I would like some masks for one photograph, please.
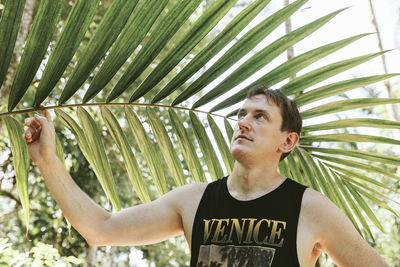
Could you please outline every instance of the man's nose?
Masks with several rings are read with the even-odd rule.
[[[239,129],[243,131],[243,130],[248,131],[251,129],[251,124],[249,120],[250,120],[250,116],[247,116],[247,115],[238,121],[238,125]]]

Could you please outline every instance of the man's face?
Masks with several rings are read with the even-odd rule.
[[[281,153],[280,148],[287,138],[287,131],[283,132],[280,130],[282,123],[282,118],[280,110],[278,106],[272,102],[268,102],[267,98],[263,95],[256,95],[248,99],[247,99],[241,108],[238,113],[238,122],[235,127],[230,149],[231,153],[236,160],[240,162],[254,163],[258,161],[264,162],[270,159],[279,158]]]

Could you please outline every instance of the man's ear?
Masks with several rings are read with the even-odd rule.
[[[282,153],[286,153],[289,152],[294,149],[299,140],[299,135],[295,132],[288,132],[285,140],[281,145],[279,148],[279,149]]]

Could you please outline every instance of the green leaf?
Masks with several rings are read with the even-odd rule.
[[[398,157],[388,156],[376,153],[367,152],[363,151],[360,151],[341,149],[323,148],[319,147],[305,146],[301,145],[300,147],[301,147],[308,151],[312,151],[331,154],[336,155],[353,157],[361,159],[369,160],[373,162],[381,162],[386,164],[399,165],[400,165],[400,161],[399,161]]]
[[[279,170],[279,173],[288,178],[291,176],[290,173],[288,165],[287,160],[284,160],[280,161],[280,162],[278,166]]]
[[[309,165],[311,170],[309,171],[314,173],[314,176],[310,178],[317,180],[316,181],[317,184],[318,182],[318,187],[321,188],[325,195],[332,196],[331,188],[329,187],[327,182],[324,176],[321,171],[318,167],[312,156],[309,153],[305,152],[304,152],[306,163],[307,164]]]
[[[159,157],[159,153],[156,150],[145,130],[142,123],[132,109],[125,105],[125,111],[126,117],[132,133],[136,141],[138,146],[144,157],[150,171],[150,174],[160,194],[165,194],[169,191],[167,187],[165,173]]]
[[[230,155],[230,150],[228,145],[225,140],[219,128],[213,118],[209,115],[207,115],[207,118],[212,132],[220,152],[226,167],[228,173],[230,174],[233,170],[234,160],[231,154]]]
[[[228,136],[229,143],[230,143],[233,137],[233,132],[234,134],[232,127],[226,118],[224,120],[224,124],[227,136]]]
[[[172,105],[177,105],[205,87],[208,84],[219,76],[255,47],[256,45],[276,28],[288,18],[304,4],[307,0],[299,0],[275,13],[260,23],[254,28],[247,33],[237,42],[215,63],[203,74],[197,79],[187,88],[173,101]]]
[[[365,185],[359,182],[352,180],[348,182],[350,183],[355,187],[357,191],[378,205],[381,206],[391,212],[396,216],[399,216],[386,202],[377,198],[376,196],[379,196],[389,201],[392,201],[398,204],[400,204],[400,203],[397,202],[389,198],[385,195],[380,192]],[[367,192],[366,190],[367,190],[373,193],[372,194]]]
[[[192,108],[196,108],[207,103],[233,88],[255,73],[296,43],[303,39],[324,25],[343,10],[339,10],[323,17],[292,32],[280,38],[257,53],[235,70],[217,86],[209,92],[203,96],[194,104]]]
[[[224,176],[220,163],[219,165],[219,160],[208,137],[204,127],[197,116],[193,112],[189,112],[190,118],[194,131],[202,152],[204,160],[208,168],[208,170],[213,180],[216,180]]]
[[[347,216],[351,221],[357,230],[357,231],[361,233],[361,231],[349,207],[342,194],[342,190],[340,189],[335,181],[337,178],[333,172],[329,172],[321,162],[319,162],[319,165],[324,175],[327,179],[329,185],[333,191],[334,192],[335,200],[337,201],[336,204],[344,211]]]
[[[356,206],[355,202],[351,197],[347,189],[344,185],[342,180],[339,178],[335,172],[332,172],[333,176],[335,179],[336,183],[343,195],[349,205],[360,223],[369,236],[373,239],[373,236],[368,224],[365,219],[357,205]],[[354,225],[355,221],[353,221]],[[358,231],[359,229],[357,225]]]
[[[287,159],[289,170],[291,174],[291,178],[297,182],[308,186],[311,187],[310,184],[309,180],[303,178],[303,176],[301,172],[300,173],[300,169],[296,163],[295,159],[295,155],[292,153],[291,153],[287,156],[286,160]]]
[[[338,133],[336,134],[315,135],[303,136],[300,138],[301,142],[307,142],[305,143],[314,142],[363,142],[382,143],[387,144],[400,145],[400,141],[390,138],[379,136],[375,136],[356,134]]]
[[[133,153],[126,136],[123,131],[117,120],[112,113],[108,108],[101,106],[101,113],[106,126],[108,130],[119,149],[123,158],[127,171],[128,176],[138,196],[143,203],[152,201],[149,194],[143,178],[142,173],[135,156]]]
[[[281,87],[282,92],[283,92],[287,95],[295,94],[319,82],[327,79],[331,77],[344,71],[359,65],[365,62],[383,54],[388,51],[381,51],[383,52],[373,53],[362,56],[336,62],[323,67],[319,68],[301,76],[297,77]]]
[[[135,50],[145,37],[149,30],[168,2],[168,0],[149,0],[145,1],[142,1],[140,7],[133,12],[132,19],[129,24],[126,26],[113,45],[111,50],[101,67],[99,71],[95,76],[88,89],[82,101],[84,104],[97,95],[107,84],[120,69],[130,56]]]
[[[303,127],[301,131],[308,132],[316,131],[352,127],[364,127],[383,128],[400,129],[400,122],[380,119],[366,118],[358,118],[354,119],[346,119],[328,122],[326,123],[311,125]]]
[[[12,111],[24,95],[33,79],[44,57],[60,16],[64,1],[62,0],[43,0],[41,2],[28,36],[24,51],[21,57],[20,63],[13,82],[8,102],[8,111]]]
[[[383,232],[385,233],[385,231],[383,227],[379,221],[376,217],[373,212],[365,201],[353,186],[349,183],[345,181],[344,182],[344,183],[349,190],[350,192],[361,208],[367,215],[372,222]]]
[[[168,96],[183,84],[209,61],[214,56],[220,51],[242,31],[250,22],[270,1],[266,0],[256,0],[248,6],[241,12],[225,27],[221,33],[220,33],[187,64],[176,76],[172,78],[164,88],[158,92],[151,102],[154,103],[158,102]]]
[[[306,180],[308,185],[310,185],[311,188],[317,191],[320,191],[320,188],[316,182],[315,177],[315,175],[304,157],[299,149],[296,147],[293,151],[295,157],[297,157],[304,174]]]
[[[331,169],[337,171],[335,172],[340,172],[344,174],[343,177],[349,177],[348,179],[350,180],[359,179],[366,182],[379,186],[379,187],[387,189],[392,190],[390,187],[380,182],[361,173],[354,171],[351,170],[347,168],[346,169],[344,168],[327,163],[324,164],[327,166]]]
[[[383,75],[379,75],[359,78],[352,79],[338,82],[320,87],[299,95],[295,99],[296,105],[299,107],[316,101],[321,99],[340,94],[349,90],[366,86],[370,84],[389,79],[389,78],[400,75],[400,74],[387,74]]]
[[[285,62],[272,70],[265,75],[246,87],[214,107],[209,111],[215,111],[232,105],[244,100],[246,96],[249,89],[255,85],[262,84],[270,87],[283,80],[290,77],[313,63],[326,56],[352,43],[369,34],[362,34],[351,37],[335,42],[325,45],[309,51],[293,58]]]
[[[57,116],[65,126],[69,128],[76,138],[79,146],[83,154],[93,168],[94,171],[107,197],[111,202],[115,210],[119,211],[121,208],[119,198],[116,191],[116,187],[113,179],[110,166],[105,153],[103,144],[100,136],[100,132],[95,123],[86,110],[82,108],[78,108],[78,117],[82,126],[85,131],[66,113],[62,110],[56,109],[55,112]]]
[[[94,16],[97,7],[100,0],[77,0],[67,18],[66,22],[47,63],[36,92],[34,103],[35,108],[42,103],[56,85],[70,62],[74,54],[78,48],[81,41]]]
[[[169,112],[171,122],[180,147],[183,153],[183,156],[187,164],[189,170],[195,182],[207,182],[204,172],[198,157],[196,153],[195,148],[191,140],[189,139],[188,134],[183,124],[174,110],[170,109]]]
[[[91,38],[72,73],[69,78],[60,97],[59,102],[60,105],[66,102],[79,88],[83,84],[90,74],[105,55],[108,50],[121,32],[138,1],[139,0],[133,0],[129,1],[123,0],[115,0],[105,14],[100,23],[97,30]]]
[[[191,0],[189,1],[178,1],[157,26],[132,62],[106,99],[108,103],[115,99],[135,81],[139,76],[151,63],[172,37],[196,9],[202,0]],[[134,101],[131,98],[130,102]]]
[[[117,192],[115,183],[112,174],[110,165],[107,157],[102,139],[100,133],[100,131],[95,122],[88,112],[83,108],[78,108],[77,113],[80,123],[84,130],[84,134],[85,142],[90,149],[87,154],[91,153],[96,164],[91,163],[94,168],[93,169],[99,179],[100,183],[108,198],[111,202],[116,211],[122,210],[121,209],[120,201]]]
[[[214,2],[212,6],[207,9],[182,38],[168,53],[165,57],[135,91],[132,95],[130,100],[131,102],[136,100],[148,92],[164,78],[195,46],[199,43],[233,6],[237,0],[218,0]]]
[[[185,181],[185,176],[182,169],[180,162],[173,145],[163,124],[159,117],[152,108],[146,108],[147,113],[149,122],[162,154],[168,167],[170,170],[173,178],[177,186],[181,186],[187,183]]]
[[[394,98],[359,98],[357,99],[353,99],[337,101],[326,104],[309,109],[300,113],[303,120],[323,115],[349,110],[376,105],[392,104],[396,103],[400,103],[400,99]]]
[[[26,0],[10,0],[6,1],[4,10],[3,10],[0,22],[0,58],[2,59],[0,63],[0,88],[3,83],[5,77],[7,73],[9,65],[11,61],[19,29]]]
[[[2,119],[7,129],[8,135],[10,142],[13,159],[13,163],[16,179],[18,193],[24,213],[26,228],[26,235],[28,234],[30,219],[29,208],[28,181],[28,173],[30,165],[30,160],[28,152],[27,147],[23,139],[24,130],[22,124],[12,117],[11,116],[7,116]]]
[[[367,164],[352,160],[345,159],[341,157],[333,157],[317,154],[312,154],[313,156],[329,162],[335,163],[358,169],[364,170],[368,172],[375,172],[389,177],[394,178],[400,181],[400,177],[399,177],[385,169],[377,167],[371,164]]]

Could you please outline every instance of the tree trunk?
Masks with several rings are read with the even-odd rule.
[[[291,18],[289,17],[285,22],[285,30],[286,34],[288,34],[292,31],[292,27]],[[294,50],[293,46],[290,46],[287,50],[287,59],[289,60],[294,57]],[[290,1],[288,0],[284,0],[284,5],[285,7],[289,5],[290,3]],[[295,75],[294,75],[290,77],[290,80],[292,80],[297,76]]]
[[[378,46],[380,51],[383,51],[383,44],[381,34],[379,28],[375,11],[372,1],[373,0],[369,0],[370,10],[371,10],[372,22],[375,28],[378,40]],[[392,104],[393,105],[387,105],[387,110],[392,120],[400,121],[400,116],[398,112],[399,112],[396,105]],[[389,81],[385,81],[384,84],[386,88],[387,94],[389,98],[394,98],[395,96],[394,95]],[[381,57],[383,69],[386,75],[388,72],[385,54],[384,53]]]
[[[95,266],[96,262],[96,260],[97,246],[91,246],[89,245],[87,249],[86,256],[86,261],[85,266],[88,267]]]

